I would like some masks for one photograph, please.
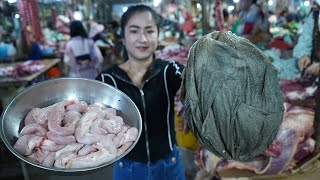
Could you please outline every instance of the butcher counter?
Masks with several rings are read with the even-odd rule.
[[[54,66],[58,64],[60,61],[60,59],[47,59],[43,60],[37,61],[38,62],[43,66],[40,70],[34,73],[27,76],[20,77],[16,78],[10,77],[1,77],[0,80],[0,87],[5,87],[9,86],[16,85],[20,86],[21,84],[30,82],[37,78],[44,73],[49,69]],[[0,69],[3,68],[12,66],[11,67],[17,66],[15,65],[18,63],[6,63],[4,64],[0,64]]]
[[[5,75],[0,76],[0,94],[1,108],[5,108],[7,104],[11,101],[13,97],[23,90],[28,86],[33,84],[34,83],[47,79],[46,74],[47,71],[52,67],[56,65],[60,62],[60,59],[43,59],[45,60],[33,61],[38,65],[38,69],[32,73],[29,74],[25,76],[16,77],[8,76],[3,76]],[[12,67],[13,68],[17,66],[19,64],[24,63],[26,62],[16,62],[14,63],[2,63],[0,64],[0,68],[1,70]]]

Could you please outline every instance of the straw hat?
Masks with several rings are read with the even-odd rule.
[[[96,35],[104,30],[104,25],[96,23],[97,22],[92,22],[90,26],[90,28],[89,37],[92,38]]]

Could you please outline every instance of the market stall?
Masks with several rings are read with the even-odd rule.
[[[31,62],[29,61],[23,63],[15,62],[17,63],[0,64],[0,72],[2,72],[2,76],[0,79],[0,86],[2,87],[19,85],[27,83],[31,83],[41,76],[43,75],[45,76],[46,71],[60,62],[60,59],[43,59],[45,60]],[[30,70],[28,73],[26,69]],[[24,72],[17,72],[19,71],[26,71]],[[34,68],[34,70],[30,69]],[[16,74],[15,76],[14,78],[14,74]]]
[[[0,64],[0,91],[1,105],[4,109],[12,99],[14,97],[21,91],[30,85],[48,79],[47,72],[49,69],[57,65],[60,61],[60,59],[47,59],[39,61],[32,61],[20,62],[12,63]]]

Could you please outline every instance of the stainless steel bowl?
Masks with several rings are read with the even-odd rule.
[[[82,172],[101,168],[112,164],[130,152],[137,142],[140,136],[142,128],[142,120],[138,109],[132,100],[127,95],[115,88],[99,81],[77,78],[61,78],[57,79],[49,80],[41,82],[29,87],[15,97],[6,108],[2,114],[0,127],[1,129],[1,136],[5,145],[13,154],[22,160],[32,165],[43,169],[60,172]],[[126,152],[112,161],[101,165],[100,166],[80,169],[61,169],[46,167],[30,161],[15,150],[13,146],[19,136],[19,132],[24,124],[23,120],[26,115],[32,108],[49,106],[55,103],[67,99],[76,99],[85,101],[89,104],[96,103],[101,103],[116,109],[118,114],[122,117],[125,123],[138,129],[138,138]]]

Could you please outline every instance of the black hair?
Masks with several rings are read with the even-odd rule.
[[[111,27],[112,28],[118,28],[119,27],[119,23],[118,22],[113,20],[114,21],[110,21],[107,25]]]
[[[257,2],[257,0],[252,0],[252,4],[256,4]]]
[[[52,22],[47,22],[47,27],[51,30],[55,29],[54,28],[54,26]]]
[[[80,36],[84,38],[87,38],[88,36],[86,30],[85,30],[83,25],[81,21],[75,21],[77,20],[73,21],[70,24],[70,36],[73,37]]]
[[[280,12],[280,16],[281,14],[282,16],[286,14],[287,12],[288,14],[288,10],[289,9],[285,8]]]
[[[229,13],[227,9],[225,7],[222,12],[223,14],[224,19],[226,19],[227,21],[229,14]]]
[[[122,39],[124,36],[124,30],[126,25],[131,17],[137,13],[146,12],[150,12],[154,20],[158,30],[158,34],[159,32],[159,16],[156,12],[155,10],[154,10],[150,7],[146,5],[140,4],[138,5],[130,6],[125,13],[121,16],[120,25],[121,30],[120,32]]]

